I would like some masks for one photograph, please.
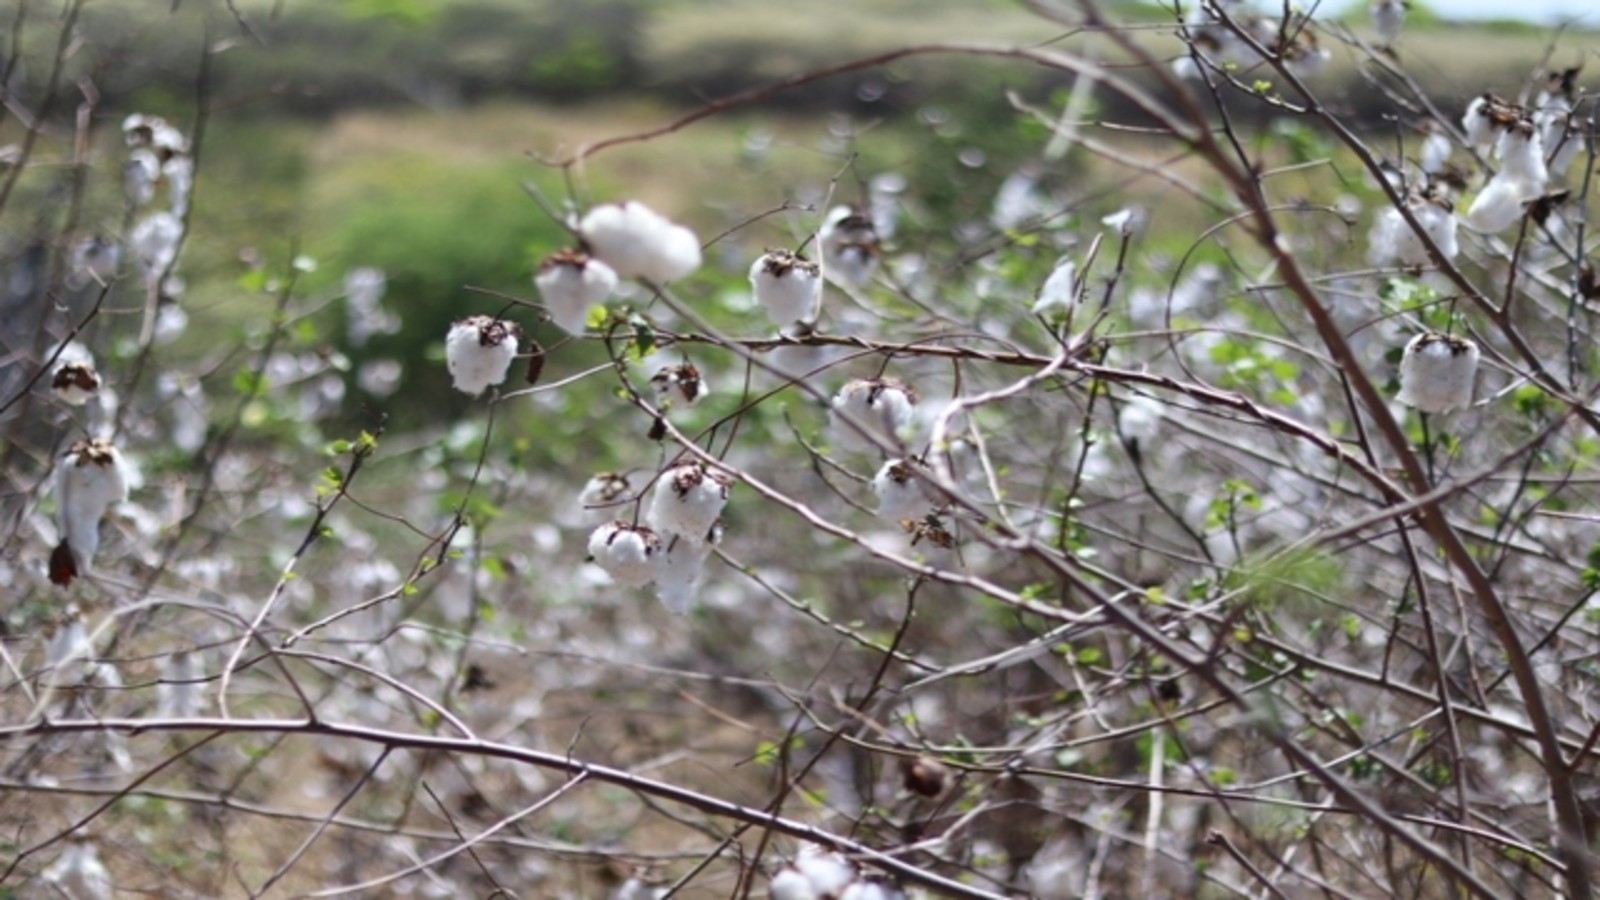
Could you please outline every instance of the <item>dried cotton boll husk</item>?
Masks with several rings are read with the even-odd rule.
[[[605,204],[591,209],[580,222],[579,231],[590,253],[610,267],[620,277],[640,277],[656,283],[666,283],[689,275],[700,266],[702,259],[699,241],[692,231],[665,218],[641,203],[630,201],[620,204]]]
[[[752,264],[749,275],[755,299],[764,307],[770,319],[776,324],[781,326],[812,318],[820,300],[822,283],[820,266],[808,260],[802,255],[781,249],[769,249]]]
[[[447,365],[456,389],[473,396],[481,394],[487,387],[503,383],[518,349],[517,327],[512,323],[480,315],[457,321],[447,334],[446,349]]]
[[[893,378],[858,379],[848,382],[832,400],[830,415],[830,430],[839,449],[846,452],[869,453],[879,449],[879,441],[893,445],[899,438],[899,433],[910,425],[913,419],[916,396],[912,388]]]
[[[876,474],[871,485],[878,502],[876,514],[892,522],[921,519],[934,511],[923,484],[917,476],[914,463],[901,459],[894,459],[885,463]]]
[[[696,542],[704,542],[726,505],[732,484],[729,477],[698,462],[693,462],[669,468],[657,479],[647,517],[650,524],[659,534],[677,536]]]
[[[63,585],[70,584],[72,578],[87,574],[98,546],[100,521],[111,505],[127,499],[129,483],[127,466],[114,445],[105,440],[82,440],[74,443],[57,462],[54,480],[58,528],[62,541],[51,561],[51,581]]]
[[[656,557],[663,552],[663,543],[658,534],[648,527],[631,525],[619,520],[602,525],[591,534],[588,543],[589,557],[619,585],[625,587],[640,587],[650,582],[656,574]]]
[[[591,308],[604,305],[615,288],[618,280],[617,273],[609,266],[581,250],[565,248],[545,259],[540,265],[535,281],[552,322],[569,334],[582,335],[586,331],[588,315]]]
[[[1442,413],[1471,406],[1474,380],[1481,352],[1475,343],[1467,339],[1430,331],[1416,336],[1406,345],[1400,366],[1400,391],[1397,397],[1399,401],[1426,413]]]

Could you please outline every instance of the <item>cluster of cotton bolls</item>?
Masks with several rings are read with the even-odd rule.
[[[1289,70],[1299,76],[1315,74],[1323,68],[1330,57],[1329,51],[1321,46],[1316,34],[1302,18],[1290,23],[1249,11],[1242,0],[1202,0],[1192,6],[1184,24],[1184,31],[1193,50],[1217,67],[1254,67],[1267,59],[1255,45],[1280,58]],[[1201,71],[1193,56],[1186,55],[1173,62],[1174,73],[1184,78],[1199,78]],[[1240,30],[1250,36],[1248,41],[1241,35]]]
[[[686,613],[694,598],[710,551],[721,541],[721,514],[727,502],[733,481],[727,475],[700,462],[684,462],[668,468],[657,477],[646,515],[647,525],[637,525],[619,520],[610,521],[592,531],[588,544],[589,557],[623,587],[640,587],[653,582],[658,596],[673,612]],[[584,497],[599,503],[612,503],[628,489],[627,479],[610,473],[596,478],[585,491]]]
[[[1574,73],[1559,73],[1540,95],[1532,110],[1486,93],[1472,100],[1461,121],[1469,144],[1480,154],[1489,154],[1500,166],[1471,204],[1466,215],[1467,225],[1482,233],[1497,233],[1520,221],[1528,204],[1542,195],[1552,174],[1564,174],[1582,145],[1571,116],[1575,96]]]
[[[125,187],[129,202],[135,210],[146,210],[155,202],[160,188],[166,187],[167,208],[151,210],[136,222],[127,239],[128,250],[138,265],[146,290],[157,290],[171,297],[181,292],[181,285],[171,273],[183,233],[183,219],[187,213],[194,172],[194,163],[186,136],[160,117],[133,113],[123,122],[123,132],[129,155],[125,170]],[[85,249],[85,266],[77,273],[80,280],[94,279],[103,280],[106,253],[102,250],[96,266],[91,246]]]
[[[770,897],[774,900],[905,900],[906,894],[899,886],[862,875],[850,861],[838,854],[808,845],[800,851],[794,862],[774,875],[769,886]]]

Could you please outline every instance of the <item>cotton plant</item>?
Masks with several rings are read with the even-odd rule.
[[[1444,413],[1469,407],[1472,403],[1474,380],[1480,357],[1479,347],[1469,339],[1437,332],[1425,332],[1414,337],[1405,345],[1400,366],[1400,389],[1397,400],[1424,413]]]
[[[659,284],[680,280],[696,271],[703,261],[699,239],[687,227],[674,223],[636,200],[617,204],[605,204],[594,207],[579,222],[578,231],[590,255],[605,264],[620,278],[641,278]]]
[[[57,460],[54,479],[54,490],[57,507],[57,522],[60,540],[50,559],[49,576],[53,583],[67,587],[74,579],[88,574],[100,541],[99,530],[101,521],[111,506],[127,499],[129,490],[128,467],[117,449],[108,439],[78,440]]]
[[[822,276],[854,287],[867,284],[878,265],[883,252],[877,227],[870,216],[851,205],[839,205],[830,210],[818,235],[821,257]]]
[[[855,379],[845,384],[832,399],[830,410],[830,432],[837,447],[844,452],[867,454],[878,451],[880,444],[894,445],[900,440],[902,432],[912,424],[917,397],[915,391],[908,385],[892,377],[870,379]]]
[[[50,387],[55,397],[62,402],[71,406],[82,406],[94,398],[100,390],[102,382],[96,369],[94,357],[87,348],[77,341],[71,341],[52,353],[55,359],[50,378]]]
[[[782,249],[769,249],[751,265],[749,276],[755,300],[764,308],[773,323],[782,326],[813,319],[821,300],[822,286],[821,267],[798,253]]]
[[[618,284],[618,273],[604,262],[581,249],[567,248],[556,252],[541,262],[534,279],[552,323],[569,334],[579,337],[586,332],[589,313],[592,308],[605,305]]]
[[[514,323],[488,316],[477,315],[455,322],[448,332],[446,342],[446,360],[455,388],[474,397],[480,395],[486,388],[504,383],[511,364],[517,355],[520,330]]]

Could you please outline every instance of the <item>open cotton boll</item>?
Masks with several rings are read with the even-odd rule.
[[[1400,391],[1396,399],[1423,412],[1442,413],[1471,406],[1474,379],[1481,352],[1475,343],[1467,339],[1434,332],[1418,334],[1405,347],[1400,367]]]
[[[677,404],[692,405],[707,394],[707,388],[704,379],[697,367],[688,363],[678,365],[663,367],[650,380],[659,400],[664,405]]]
[[[1563,176],[1585,144],[1581,126],[1570,112],[1550,118],[1543,131],[1544,146],[1548,155],[1547,170],[1550,175]]]
[[[697,596],[706,561],[713,546],[720,543],[720,524],[715,524],[707,531],[706,540],[701,541],[680,537],[668,541],[664,552],[657,554],[654,581],[656,595],[670,611],[680,615],[686,614]]]
[[[651,526],[662,535],[675,535],[697,542],[704,542],[725,507],[733,481],[723,473],[710,469],[697,461],[668,468],[657,480],[647,518]]]
[[[698,239],[689,229],[673,223],[641,203],[630,201],[620,204],[606,204],[594,207],[580,220],[579,231],[591,254],[607,265],[620,277],[641,277],[657,283],[665,283],[687,276],[700,266],[702,258]]]
[[[792,868],[803,876],[818,897],[837,897],[856,877],[856,869],[844,856],[810,845],[803,847]]]
[[[1541,194],[1548,180],[1544,146],[1541,134],[1528,119],[1524,118],[1501,133],[1496,145],[1496,153],[1500,160],[1501,169],[1498,177],[1509,178],[1522,183],[1530,196]]]
[[[1381,46],[1389,46],[1397,39],[1404,21],[1407,8],[1406,0],[1374,0],[1369,9],[1370,17]]]
[[[94,843],[81,836],[73,836],[60,856],[41,875],[42,880],[55,888],[51,895],[80,900],[112,900],[117,890],[109,871],[100,860]]]
[[[115,276],[121,259],[121,247],[115,242],[106,240],[98,236],[90,236],[73,244],[69,263],[68,286],[74,289],[80,289],[90,284],[105,285]]]
[[[879,237],[871,219],[851,206],[843,205],[831,210],[819,234],[823,274],[828,278],[857,286],[866,284],[878,263],[881,252]]]
[[[579,496],[579,503],[586,513],[594,514],[597,518],[608,519],[614,514],[612,508],[626,496],[631,488],[631,484],[627,476],[621,473],[608,471],[596,474],[588,481]]]
[[[472,396],[480,395],[488,386],[502,384],[518,349],[517,328],[513,323],[480,315],[457,321],[447,334],[446,349],[447,365],[457,389]]]
[[[915,392],[908,386],[893,378],[859,379],[850,381],[833,397],[830,412],[830,430],[839,449],[847,452],[868,453],[878,449],[879,441],[892,445],[899,440],[899,432],[911,424],[916,400]]]
[[[1493,178],[1478,195],[1468,209],[1465,221],[1470,228],[1481,233],[1499,233],[1520,220],[1524,212],[1526,202],[1533,197],[1524,184],[1501,173]]]
[[[899,888],[889,883],[875,880],[859,880],[847,886],[838,896],[838,900],[905,900],[906,896],[905,892]]]
[[[90,571],[93,557],[98,548],[100,522],[111,505],[127,499],[130,479],[128,468],[117,449],[107,440],[77,440],[57,462],[54,477],[54,489],[57,506],[57,525],[62,541],[49,561],[51,582],[65,586],[75,577],[85,575]]]
[[[51,377],[51,389],[57,398],[71,406],[82,406],[95,396],[101,385],[93,357],[85,347],[74,341],[68,343],[59,354],[50,353],[56,357]]]
[[[553,323],[571,335],[582,335],[586,330],[589,311],[592,307],[604,305],[615,288],[618,280],[617,274],[610,266],[578,249],[563,249],[545,259],[540,265],[535,281]]]
[[[1500,133],[1516,121],[1515,109],[1493,94],[1486,92],[1470,102],[1463,116],[1462,125],[1469,144],[1480,154],[1488,152],[1494,145]]]
[[[892,522],[921,519],[934,511],[934,505],[930,502],[923,484],[917,477],[914,464],[904,459],[894,459],[887,462],[879,469],[870,485],[879,502],[875,514]]]
[[[1453,147],[1447,134],[1437,130],[1430,130],[1422,142],[1419,152],[1419,163],[1423,172],[1431,175],[1441,172],[1446,166],[1453,151]]]
[[[812,886],[810,879],[797,869],[785,868],[773,877],[769,885],[769,900],[821,900],[821,896]]]
[[[663,552],[663,541],[650,527],[632,525],[619,520],[599,526],[591,535],[588,542],[589,557],[618,584],[624,587],[640,587],[650,582],[655,576],[657,568],[656,557]]]
[[[173,264],[183,231],[181,221],[169,212],[156,212],[142,219],[134,228],[128,239],[130,249],[138,263],[147,287]]]
[[[820,266],[801,255],[782,249],[769,249],[752,264],[749,275],[755,299],[765,308],[770,319],[781,326],[812,318],[821,296],[822,283]]]
[[[1078,293],[1075,264],[1069,260],[1064,260],[1055,267],[1040,289],[1038,297],[1031,311],[1037,315],[1046,315],[1056,311],[1064,315],[1072,311],[1077,303]]]

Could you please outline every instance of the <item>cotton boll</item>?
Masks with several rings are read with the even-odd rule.
[[[580,505],[585,511],[604,519],[609,519],[613,514],[612,509],[628,495],[632,485],[626,475],[618,472],[602,472],[593,476],[586,484],[578,498]]]
[[[1070,313],[1076,306],[1079,290],[1074,263],[1069,260],[1064,260],[1055,267],[1040,289],[1038,298],[1032,308],[1032,312],[1037,315],[1044,315],[1058,311],[1064,315]]]
[[[1407,6],[1406,0],[1374,0],[1369,9],[1370,17],[1381,46],[1390,46],[1397,39],[1405,17]]]
[[[85,347],[75,341],[69,343],[57,354],[52,351],[56,361],[51,376],[51,389],[55,396],[63,402],[73,406],[82,406],[95,396],[101,385],[101,380],[96,370],[93,357]]]
[[[74,244],[69,261],[68,286],[74,289],[80,289],[92,283],[103,286],[114,278],[120,263],[121,247],[116,243],[94,235],[83,239]]]
[[[840,450],[847,452],[869,453],[877,449],[880,441],[892,445],[899,440],[899,433],[912,423],[916,397],[911,388],[892,378],[868,380],[858,379],[846,384],[832,400],[830,415],[830,430]]]
[[[1544,191],[1548,178],[1543,141],[1540,133],[1529,120],[1523,119],[1501,133],[1496,145],[1496,153],[1501,163],[1501,170],[1498,177],[1509,178],[1523,184],[1528,196],[1536,196]]]
[[[650,582],[656,575],[656,556],[663,552],[663,542],[653,529],[642,526],[634,526],[619,520],[602,525],[591,534],[588,543],[589,557],[612,577],[613,581],[624,587],[640,587]]]
[[[794,868],[807,878],[813,890],[820,896],[837,896],[856,878],[856,871],[853,865],[841,855],[808,845],[800,853],[794,863]]]
[[[630,201],[620,204],[605,204],[591,209],[580,222],[579,231],[591,254],[606,264],[620,277],[641,277],[657,283],[665,283],[687,276],[699,267],[702,260],[699,242],[693,232],[668,220],[641,203]]]
[[[1451,142],[1447,134],[1437,130],[1430,130],[1422,142],[1419,152],[1420,166],[1423,172],[1431,175],[1441,172],[1448,163],[1453,150]]]
[[[704,379],[698,368],[691,364],[686,363],[678,365],[663,367],[650,379],[659,401],[664,405],[681,404],[685,406],[692,405],[707,394],[707,389]]]
[[[713,546],[720,543],[721,531],[720,525],[714,524],[706,533],[706,540],[692,540],[681,536],[669,541],[665,551],[656,557],[657,562],[654,580],[656,595],[670,611],[678,615],[686,614],[698,595],[705,562]]]
[[[1467,339],[1439,333],[1424,333],[1416,336],[1405,347],[1400,367],[1400,391],[1396,399],[1423,412],[1442,413],[1471,406],[1474,379],[1480,353],[1476,344]]]
[[[74,577],[88,574],[99,542],[99,523],[111,504],[127,500],[129,480],[126,465],[117,449],[107,440],[80,441],[74,443],[58,461],[55,469],[54,488],[57,505],[57,525],[63,542],[51,558],[51,581],[66,586]]]
[[[618,275],[610,266],[580,250],[566,249],[557,252],[544,260],[540,265],[535,281],[553,323],[571,335],[585,334],[589,311],[592,307],[604,305],[617,285]]]
[[[892,522],[921,519],[933,512],[934,508],[917,476],[914,464],[904,459],[894,459],[887,462],[879,469],[872,482],[871,487],[878,500],[877,515]]]
[[[154,200],[157,183],[161,176],[161,163],[153,151],[141,148],[133,151],[124,166],[124,190],[129,203],[136,207],[147,205]]]
[[[665,471],[657,480],[648,514],[649,524],[661,535],[675,535],[697,542],[704,542],[727,502],[732,483],[729,477],[698,462],[677,465]]]
[[[802,255],[781,249],[769,249],[752,264],[749,275],[755,299],[765,308],[770,319],[779,326],[813,318],[821,296],[822,283],[820,266],[808,260]]]
[[[865,285],[870,278],[878,263],[881,252],[879,237],[871,219],[850,206],[839,206],[831,210],[819,234],[823,272],[826,277],[853,285]]]
[[[114,883],[108,870],[100,860],[95,845],[90,841],[80,836],[76,836],[67,842],[67,847],[51,866],[42,873],[42,880],[53,886],[56,895],[77,900],[112,900],[115,893]]]
[[[480,315],[455,322],[447,336],[446,347],[447,365],[457,389],[476,397],[489,386],[503,383],[518,348],[517,329],[514,324]]]
[[[1491,93],[1486,92],[1469,103],[1462,120],[1462,126],[1469,142],[1479,154],[1488,152],[1502,132],[1514,124],[1520,116],[1519,108],[1513,106]]]
[[[1548,155],[1547,170],[1551,175],[1563,176],[1584,147],[1585,141],[1580,125],[1569,112],[1550,118],[1543,132],[1543,141]]]
[[[175,259],[183,230],[181,221],[169,212],[156,212],[146,217],[135,226],[128,240],[130,249],[140,267],[147,288],[171,266]]]
[[[885,882],[874,880],[858,880],[845,888],[838,896],[838,900],[905,900],[906,896],[904,891],[893,885]]]
[[[772,879],[769,886],[769,900],[821,900],[821,896],[812,886],[810,879],[797,869],[787,868],[777,873]]]
[[[1439,197],[1427,198],[1414,198],[1411,207],[1413,215],[1445,259],[1452,259],[1458,254],[1457,220],[1453,212],[1453,206],[1449,201]],[[1413,255],[1405,261],[1413,265],[1425,265],[1430,261],[1426,247],[1406,225],[1405,230],[1412,237]]]
[[[1492,179],[1472,202],[1464,219],[1468,226],[1481,233],[1498,233],[1518,222],[1522,217],[1528,196],[1526,188],[1522,183],[1505,177],[1501,174]]]

